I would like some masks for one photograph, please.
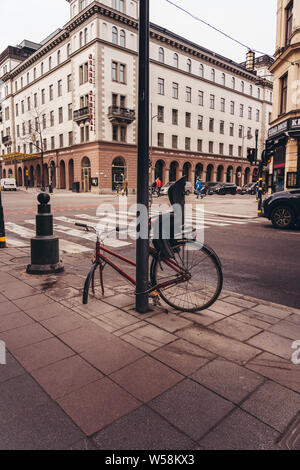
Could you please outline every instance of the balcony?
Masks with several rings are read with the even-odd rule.
[[[8,146],[12,144],[12,140],[10,135],[6,135],[8,136],[3,136],[2,139],[2,144],[5,144],[3,145]]]
[[[113,123],[124,123],[129,124],[135,120],[136,118],[135,114],[135,110],[133,110],[121,107],[115,106],[110,106],[108,109],[108,116],[109,120]]]
[[[90,112],[89,107],[83,107],[73,112],[73,120],[78,123],[85,121],[90,119]]]

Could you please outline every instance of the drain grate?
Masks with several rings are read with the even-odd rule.
[[[300,450],[300,413],[298,413],[295,419],[289,427],[281,439],[278,443],[279,447],[286,450]]]

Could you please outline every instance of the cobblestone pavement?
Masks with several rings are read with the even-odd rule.
[[[25,273],[30,251],[26,248],[7,248],[0,251],[0,339],[6,343],[8,363],[0,366],[0,413],[3,424],[0,431],[0,449],[84,449],[127,450],[265,449],[300,448],[299,440],[290,437],[299,435],[300,385],[300,365],[292,363],[292,354],[297,355],[291,345],[300,338],[300,310],[266,302],[234,293],[223,291],[220,298],[210,309],[198,314],[179,313],[160,305],[144,316],[134,311],[134,296],[131,287],[109,272],[104,298],[96,287],[96,297],[86,305],[81,304],[82,286],[90,261],[85,254],[64,256],[65,272],[58,275],[34,276]]]

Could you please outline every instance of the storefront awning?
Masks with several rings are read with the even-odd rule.
[[[6,164],[12,164],[24,161],[42,158],[40,156],[40,154],[29,154],[23,153],[16,152],[12,153],[3,155],[0,156]]]

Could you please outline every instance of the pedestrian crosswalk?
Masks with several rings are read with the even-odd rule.
[[[95,233],[91,232],[87,232],[75,226],[75,223],[86,224],[94,228],[103,236],[105,245],[112,248],[122,248],[127,247],[133,244],[136,237],[136,226],[137,220],[135,211],[119,210],[113,214],[109,214],[106,212],[99,212],[95,215],[81,213],[70,216],[53,216],[53,224],[54,234],[58,236],[60,240],[60,251],[69,254],[75,254],[91,252],[94,249],[96,237]],[[208,214],[203,217],[198,213],[186,214],[186,225],[193,226],[201,230],[213,228],[245,225],[257,221],[255,220],[231,218]],[[5,226],[6,230],[7,246],[16,247],[26,247],[30,246],[30,239],[35,236],[35,219],[27,219],[20,223],[15,223],[6,221]],[[160,213],[158,209],[152,209],[151,213],[151,217],[155,217]],[[115,230],[117,225],[121,230],[117,235]]]

